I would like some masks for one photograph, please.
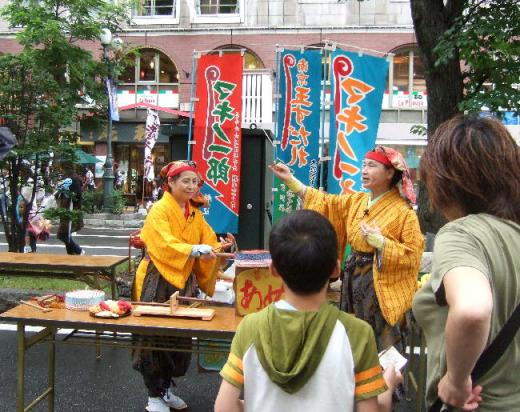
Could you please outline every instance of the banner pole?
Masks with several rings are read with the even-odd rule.
[[[187,160],[191,160],[192,150],[191,152],[192,138],[192,129],[194,113],[195,105],[195,83],[197,74],[196,71],[197,68],[195,60],[198,52],[195,49],[192,54],[192,60],[191,81],[191,85],[190,108],[190,112],[188,134]]]
[[[324,185],[324,176],[325,164],[324,166],[325,158],[324,154],[325,142],[325,121],[326,99],[326,92],[327,70],[327,63],[329,63],[329,70],[330,68],[330,60],[329,62],[330,54],[328,50],[325,46],[322,50],[323,59],[322,62],[322,74],[321,97],[321,113],[320,142],[320,172],[319,189],[323,191]],[[329,109],[330,111],[330,104]],[[330,136],[329,141],[330,143]],[[330,73],[329,76],[330,79]]]
[[[277,44],[276,47],[275,70],[275,77],[276,81],[275,86],[275,107],[273,131],[274,138],[272,143],[273,149],[273,163],[276,163],[278,161],[277,154],[277,150],[279,142],[278,129],[278,116],[280,97],[279,93],[280,93],[279,87],[281,74],[280,50]],[[275,185],[276,179],[275,175],[273,173],[272,177],[271,192],[271,205],[272,209],[270,221],[272,226],[275,213],[274,209],[275,205],[274,193],[276,189]]]
[[[273,161],[276,162],[277,160],[277,148],[279,143],[278,128],[278,117],[280,97],[280,87],[281,68],[280,49],[276,45],[276,58],[275,67],[276,72],[275,97],[274,130],[274,135],[275,137],[273,143]],[[274,186],[274,175],[273,177],[273,188]]]
[[[145,191],[146,179],[144,175],[143,174],[142,191],[142,201],[141,203],[143,208],[145,208],[144,199],[145,196],[144,195]]]

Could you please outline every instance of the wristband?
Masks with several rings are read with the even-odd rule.
[[[302,189],[304,186],[298,179],[293,176],[286,182],[288,189],[295,193],[299,193]]]

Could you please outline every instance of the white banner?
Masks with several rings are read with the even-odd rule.
[[[117,89],[113,81],[108,79],[106,80],[106,84],[109,100],[109,109],[111,120],[115,121],[119,121],[119,116],[117,98]]]
[[[148,108],[147,112],[147,116],[144,139],[145,137],[144,164],[144,177],[148,182],[152,182],[155,178],[153,165],[152,150],[154,147],[159,134],[160,122],[158,112],[157,112]]]

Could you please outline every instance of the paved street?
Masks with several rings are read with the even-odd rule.
[[[94,347],[58,345],[56,361],[56,411],[65,412],[73,411],[104,412],[110,411],[119,412],[143,412],[146,404],[147,395],[140,375],[131,368],[130,355],[128,350],[109,348],[102,348],[102,359],[96,360]],[[195,356],[187,376],[178,380],[178,394],[188,403],[190,412],[211,411],[220,381],[217,373],[198,373]],[[0,324],[0,371],[0,411],[15,411],[16,376],[15,325]],[[112,229],[101,228],[99,229],[83,229],[74,237],[89,255],[109,255],[128,256],[128,235],[134,230]],[[47,377],[47,354],[45,345],[37,345],[29,350],[26,362],[26,403],[44,390]],[[65,254],[64,245],[52,234],[48,242],[38,242],[38,250],[43,253]],[[395,410],[399,412],[409,412],[413,410],[411,402],[402,402]],[[7,251],[4,234],[0,233],[0,251]],[[47,411],[45,402],[33,410],[40,412]],[[134,255],[139,252],[132,250]]]
[[[88,229],[84,228],[72,237],[85,250],[88,255],[107,255],[128,256],[128,242],[129,234],[136,229],[124,229],[104,228]],[[56,238],[56,228],[52,228],[50,239],[44,242],[38,241],[36,250],[42,253],[61,254],[65,254],[65,247],[63,243]],[[0,251],[7,251],[7,244],[3,230],[0,233]],[[135,250],[132,251],[136,254]]]
[[[56,355],[56,400],[55,411],[60,412],[86,411],[91,412],[141,412],[145,410],[147,395],[140,375],[132,369],[129,350],[106,348],[102,348],[102,359],[96,360],[94,347],[58,345]],[[190,412],[211,411],[220,380],[216,373],[197,373],[194,361],[188,375],[178,380],[178,394],[188,403]],[[16,378],[15,333],[10,331],[1,331],[0,336],[0,367],[2,371],[0,375],[0,411],[15,411]],[[28,351],[26,374],[26,404],[44,390],[47,380],[47,353],[45,345],[37,345]],[[39,412],[48,411],[44,402],[33,410]]]
[[[61,412],[77,411],[100,412],[143,412],[146,405],[147,394],[139,374],[131,368],[130,355],[129,350],[102,348],[102,359],[96,360],[94,347],[58,345],[56,360],[56,403],[55,410]],[[190,412],[210,412],[220,384],[220,378],[217,373],[198,373],[194,359],[192,365],[186,376],[177,380],[178,386],[178,394],[188,403]],[[15,333],[11,331],[1,331],[0,336],[0,344],[3,349],[0,353],[0,367],[2,371],[0,375],[0,411],[15,411],[16,374]],[[45,345],[38,345],[28,351],[26,378],[26,400],[32,399],[45,389],[47,364],[47,354]],[[401,402],[394,411],[401,412],[412,412],[414,408],[411,402]],[[46,404],[44,403],[33,410],[39,412],[47,411]]]

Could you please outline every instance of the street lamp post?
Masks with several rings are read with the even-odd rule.
[[[102,30],[100,37],[101,44],[103,48],[103,59],[107,67],[107,74],[106,83],[108,103],[107,112],[107,118],[108,122],[107,129],[107,151],[106,160],[104,164],[103,183],[103,212],[108,213],[112,213],[113,209],[113,193],[114,177],[113,168],[112,145],[112,117],[110,95],[111,97],[111,88],[113,80],[113,64],[110,59],[109,54],[109,50],[116,50],[116,51],[122,47],[122,40],[116,37],[117,38],[112,39],[112,34],[109,29],[106,28]]]

